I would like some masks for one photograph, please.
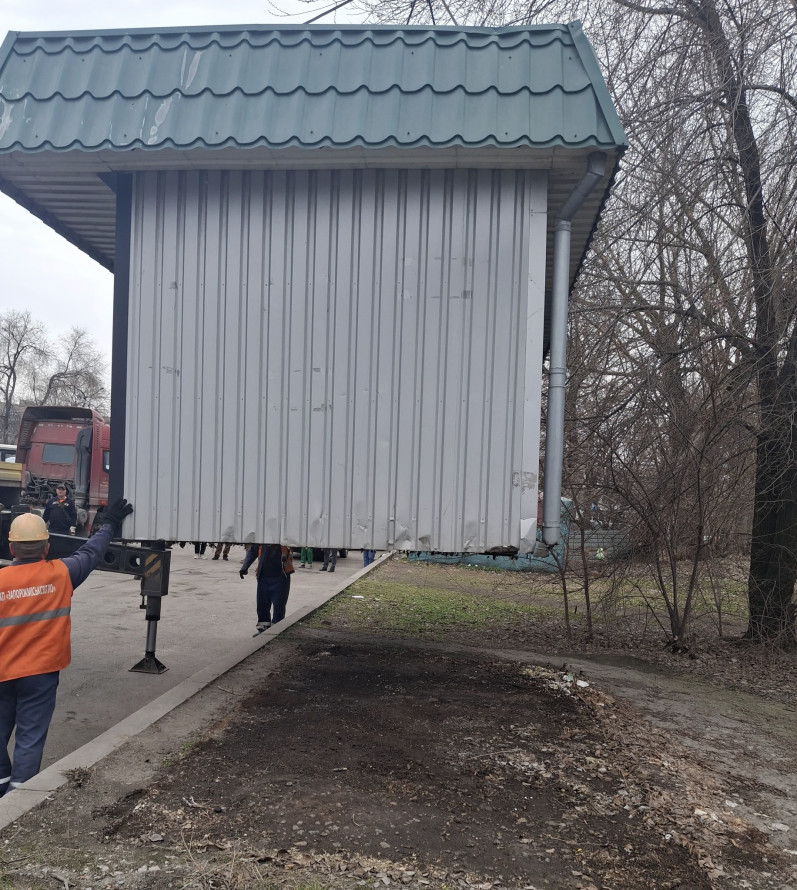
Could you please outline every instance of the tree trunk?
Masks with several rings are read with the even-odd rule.
[[[748,252],[756,307],[756,373],[760,403],[760,431],[758,437],[753,532],[748,583],[749,623],[746,636],[755,639],[794,641],[795,629],[792,601],[797,570],[797,507],[795,500],[795,460],[788,442],[793,432],[789,408],[793,404],[794,384],[791,362],[787,361],[782,374],[778,373],[778,331],[775,278],[766,220],[759,149],[749,109],[745,85],[740,79],[714,0],[701,0],[694,8],[703,29],[720,78],[720,89],[730,114],[731,131],[738,156],[739,173],[744,187]]]
[[[797,643],[795,632],[795,606],[793,602],[794,587],[797,580],[797,474],[788,446],[782,439],[777,440],[771,432],[765,431],[759,437],[757,452],[756,485],[750,567],[748,582],[749,622],[746,638],[758,641],[772,641],[788,647]]]

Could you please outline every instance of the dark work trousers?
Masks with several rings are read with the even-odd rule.
[[[223,556],[224,560],[227,560],[232,544],[231,542],[219,542],[216,544],[213,559],[217,561],[222,554],[222,548],[223,550]]]
[[[260,576],[257,580],[257,619],[259,623],[276,623],[284,619],[290,590],[290,575],[281,573],[276,576]]]
[[[322,570],[329,570],[334,571],[336,565],[338,554],[337,548],[328,548],[324,550],[324,554]]]
[[[51,672],[0,682],[0,796],[36,775],[39,771],[50,722],[54,711],[60,672]],[[15,726],[16,731],[13,761],[13,766],[8,754],[8,745]]]

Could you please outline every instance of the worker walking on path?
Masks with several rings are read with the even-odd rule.
[[[242,579],[248,574],[248,569],[257,558],[258,562],[256,571],[257,583],[256,603],[257,615],[256,636],[284,619],[290,591],[291,575],[294,571],[291,548],[276,544],[252,545],[247,549],[245,558],[238,573]]]
[[[34,513],[21,514],[10,524],[9,545],[14,562],[0,571],[0,798],[39,772],[48,730],[55,706],[59,674],[71,661],[71,600],[74,589],[84,582],[100,561],[109,543],[134,507],[121,498],[100,515],[101,528],[70,557],[48,561],[49,534],[43,519]],[[16,727],[13,761],[8,756],[8,743]]]

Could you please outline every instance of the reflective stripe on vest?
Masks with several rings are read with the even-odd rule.
[[[72,584],[67,567],[62,560],[40,561],[9,566],[0,570],[0,682],[40,674],[60,671],[70,663],[71,657],[70,645]]]
[[[43,612],[20,616],[15,616],[7,618],[0,618],[0,627],[12,626],[50,619],[69,615],[71,611],[71,606]]]

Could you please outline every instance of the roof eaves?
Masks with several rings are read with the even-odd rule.
[[[588,254],[598,225],[603,215],[604,210],[612,190],[620,168],[620,164],[625,148],[621,147],[618,150],[617,158],[611,175],[607,184],[591,228],[585,243],[583,251],[575,268],[570,284],[570,291],[574,286],[579,276]]]
[[[604,192],[590,231],[570,282],[571,291],[580,274],[591,246],[598,224],[601,219],[619,170],[622,157],[629,146],[627,138],[613,103],[593,48],[583,31],[580,21],[576,20],[567,24],[575,48],[593,85],[595,95],[616,145],[616,160]]]
[[[72,229],[65,225],[40,205],[0,175],[0,190],[43,222],[67,240],[111,272],[115,269],[113,259],[97,249],[78,234]]]

